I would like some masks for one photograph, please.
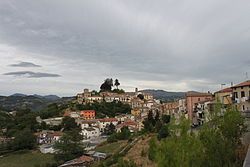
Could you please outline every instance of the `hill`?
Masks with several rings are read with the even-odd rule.
[[[66,101],[72,100],[72,98],[71,97],[65,98],[61,98],[55,95],[42,96],[40,95],[30,95],[18,94],[14,94],[10,96],[0,96],[0,110],[9,111],[24,109],[28,108],[32,110],[33,111],[38,111],[48,106],[49,104],[54,103],[63,103]]]
[[[142,92],[149,93],[153,95],[155,99],[166,101],[172,101],[176,99],[184,98],[185,96],[185,92],[170,92],[162,90],[146,89],[147,90],[142,90]]]

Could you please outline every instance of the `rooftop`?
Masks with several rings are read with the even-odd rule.
[[[186,92],[186,97],[201,97],[208,96],[212,96],[212,94],[210,93],[198,92],[192,91],[188,91],[190,92]]]
[[[234,86],[231,87],[234,88],[245,86],[250,86],[250,80],[248,80],[246,81],[241,83]]]

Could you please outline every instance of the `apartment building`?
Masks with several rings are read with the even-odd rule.
[[[250,111],[250,80],[243,82],[234,86],[232,86],[233,96],[232,95],[232,100],[234,104],[239,111],[244,112]]]

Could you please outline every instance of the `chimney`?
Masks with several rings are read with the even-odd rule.
[[[138,88],[135,88],[135,93],[139,92],[138,91]]]

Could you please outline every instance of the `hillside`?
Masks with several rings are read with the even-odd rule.
[[[46,107],[48,104],[53,103],[62,103],[66,101],[73,99],[71,98],[61,98],[57,96],[53,95],[44,96],[36,95],[31,95],[17,94],[13,94],[15,95],[7,96],[0,96],[0,109],[6,111],[10,111],[23,109],[28,108],[32,110],[33,111],[38,111]]]
[[[185,94],[185,92],[170,92],[162,90],[146,89],[147,90],[142,90],[142,92],[149,93],[153,95],[155,99],[166,101],[174,101],[172,100],[177,99],[184,98]]]

